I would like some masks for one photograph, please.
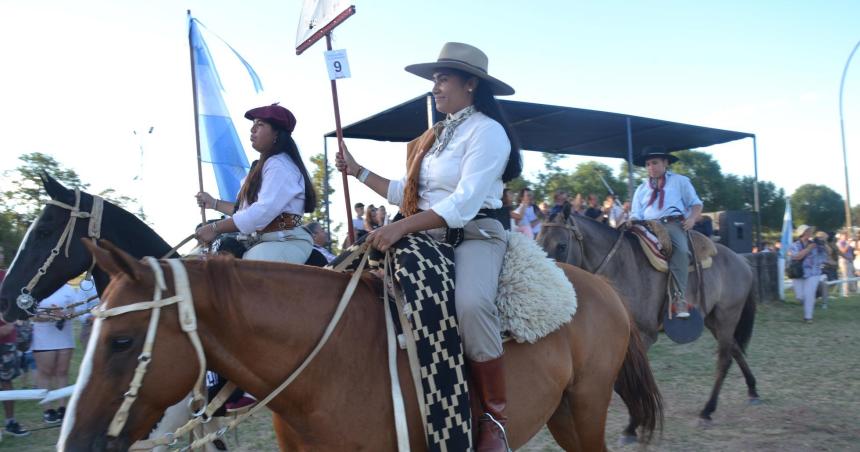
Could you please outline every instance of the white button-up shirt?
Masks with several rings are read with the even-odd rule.
[[[666,179],[664,190],[664,197],[663,208],[659,209],[659,195],[652,204],[648,206],[649,201],[654,190],[650,187],[649,180],[644,180],[637,189],[634,195],[631,207],[631,220],[654,220],[669,216],[681,215],[688,218],[692,206],[703,205],[688,177],[667,171],[665,175]]]
[[[304,212],[305,190],[304,180],[300,170],[288,155],[281,153],[268,158],[263,166],[262,181],[258,196],[257,201],[249,205],[243,200],[238,211],[234,213],[233,218],[235,224],[240,232],[249,234],[266,227],[272,220],[283,212],[300,215]]]
[[[457,127],[448,145],[437,153],[428,152],[423,159],[420,171],[418,192],[419,198],[418,207],[423,210],[431,209],[445,220],[449,228],[460,228],[475,217],[481,208],[500,208],[502,204],[501,198],[504,186],[501,178],[510,155],[511,144],[501,124],[478,111]],[[399,180],[390,181],[387,197],[389,203],[401,206],[406,180],[405,176]]]

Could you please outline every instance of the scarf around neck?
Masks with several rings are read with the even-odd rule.
[[[416,150],[408,164],[407,176],[401,210],[404,216],[411,216],[418,212],[419,190],[419,179],[422,161],[429,151],[434,154],[442,153],[452,138],[454,133],[459,126],[476,112],[475,105],[471,105],[449,116],[445,120],[438,122],[418,138],[409,143],[408,147],[417,146]]]
[[[663,209],[664,203],[665,194],[666,174],[664,173],[661,177],[657,178],[649,178],[649,186],[652,190],[652,192],[648,203],[646,207],[650,207],[657,199],[658,201],[658,209]]]

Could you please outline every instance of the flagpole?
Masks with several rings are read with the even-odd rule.
[[[189,27],[189,50],[193,100],[194,121],[195,129],[196,151],[198,179],[198,186],[199,192],[203,192],[202,164],[199,125],[198,103],[197,88],[195,69],[194,51],[191,34],[191,21],[192,19],[190,10],[187,10],[187,15]],[[205,205],[201,205],[200,209],[201,219],[201,224],[206,225]]]
[[[336,79],[330,80],[332,95],[336,127],[336,132],[338,144],[338,154],[342,155],[343,139],[343,134],[340,117],[338,96],[337,92]],[[348,232],[348,237],[350,238],[350,242],[354,242],[356,238],[353,226],[351,208],[351,204],[347,176],[347,172],[341,172],[346,208]],[[325,34],[327,50],[332,51],[331,32]]]

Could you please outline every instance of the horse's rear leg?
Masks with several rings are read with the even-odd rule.
[[[715,411],[721,387],[732,362],[731,352],[734,345],[733,340],[732,343],[719,343],[718,350],[716,373],[716,377],[710,398],[703,409],[700,413],[700,418],[707,421],[711,421],[711,414]]]
[[[759,396],[756,387],[756,380],[745,358],[745,354],[739,345],[735,343],[732,349],[732,356],[737,363],[745,379],[747,385],[750,404],[755,404],[759,402]]]

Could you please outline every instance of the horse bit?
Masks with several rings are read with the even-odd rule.
[[[47,203],[70,211],[70,216],[65,228],[58,241],[57,245],[52,249],[50,254],[27,285],[21,289],[21,293],[16,300],[17,306],[30,315],[36,315],[36,299],[30,294],[41,278],[45,274],[65,243],[64,255],[68,259],[70,246],[73,238],[73,232],[78,218],[89,218],[88,229],[88,237],[95,242],[100,238],[102,213],[104,204],[103,198],[93,195],[93,204],[91,212],[80,212],[80,190],[75,188],[75,205],[73,206],[51,199]],[[95,263],[94,258],[86,274],[85,279],[90,279]]]

